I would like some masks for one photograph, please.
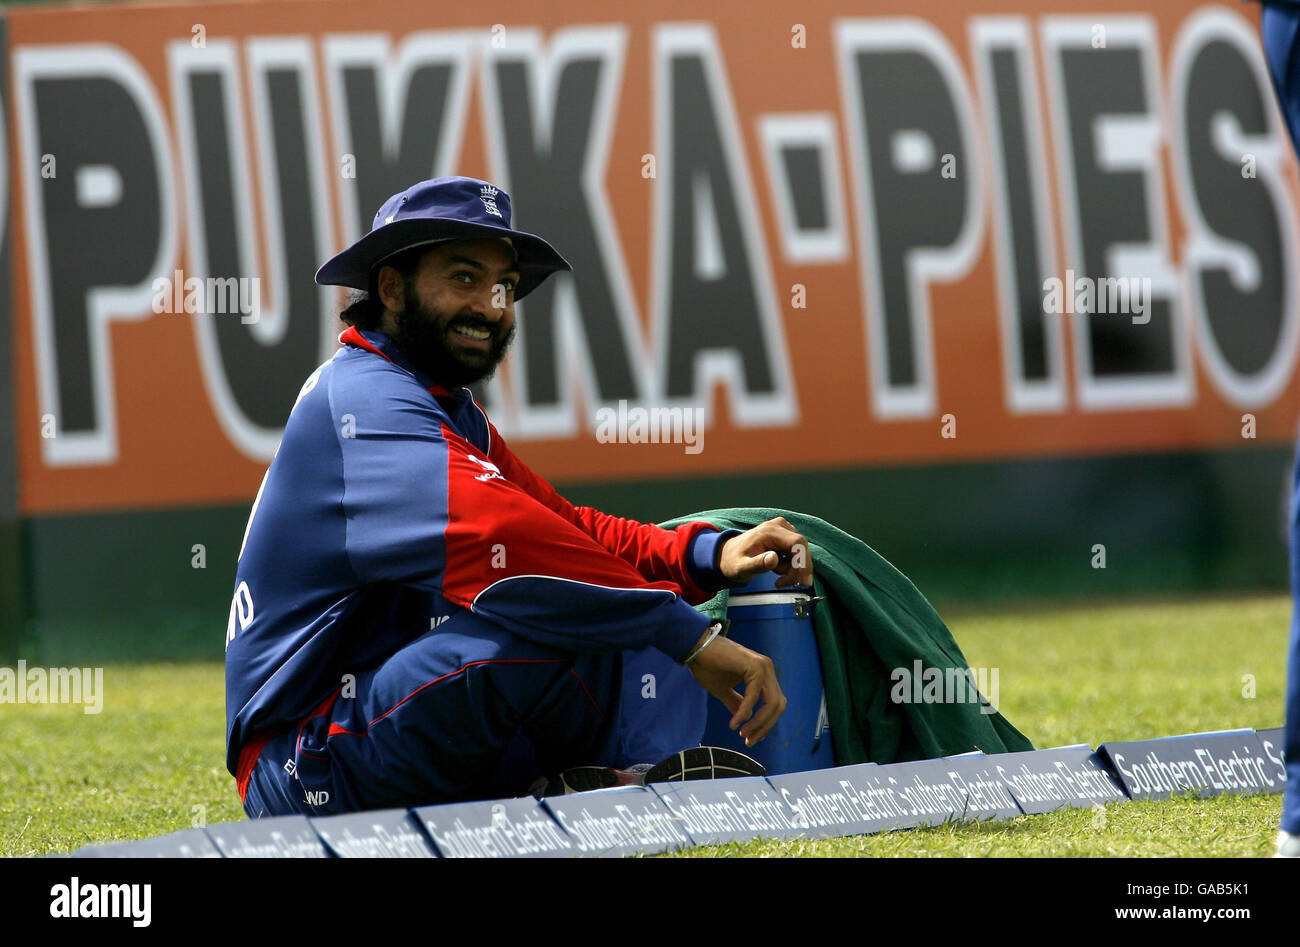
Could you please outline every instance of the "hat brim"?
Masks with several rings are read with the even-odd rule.
[[[315,276],[316,283],[323,285],[340,285],[368,292],[370,273],[374,266],[396,253],[421,244],[450,239],[509,238],[517,252],[520,276],[514,295],[516,301],[525,297],[552,273],[573,268],[547,241],[536,235],[503,227],[472,223],[450,218],[431,218],[425,217],[395,221],[371,231],[355,243],[329,260],[319,268]]]

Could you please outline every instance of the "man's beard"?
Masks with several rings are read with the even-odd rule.
[[[404,308],[395,315],[397,331],[393,342],[414,367],[440,385],[448,389],[467,386],[491,377],[506,354],[515,334],[514,324],[504,335],[499,335],[500,322],[493,324],[465,312],[445,321],[432,310],[419,306],[409,285],[404,294]],[[492,347],[484,352],[452,351],[448,336],[458,324],[487,331],[492,334]]]

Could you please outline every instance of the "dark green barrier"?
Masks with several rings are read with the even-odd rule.
[[[821,472],[561,488],[572,501],[645,521],[659,521],[684,510],[768,503],[813,513],[864,539],[906,573],[941,611],[965,604],[997,604],[1028,597],[1081,597],[1286,587],[1286,556],[1282,521],[1291,449],[1260,446],[1230,451]],[[154,659],[221,659],[237,553],[249,507],[39,517],[24,522],[22,532],[29,563],[31,623],[21,653],[29,660],[52,664]],[[1094,567],[1096,546],[1105,546],[1105,568]]]

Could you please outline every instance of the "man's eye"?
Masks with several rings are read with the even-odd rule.
[[[461,271],[452,274],[452,279],[456,280],[460,280],[466,283],[469,283],[473,281],[472,275],[466,271]]]

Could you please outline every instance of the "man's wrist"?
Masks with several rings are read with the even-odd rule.
[[[729,621],[724,619],[711,624],[696,646],[682,661],[682,665],[689,665],[695,661],[703,651],[719,637],[725,637],[729,626]]]
[[[732,583],[722,572],[720,566],[723,547],[728,540],[742,533],[737,529],[728,529],[720,531],[708,530],[702,531],[693,538],[687,559],[688,571],[693,581],[702,589],[714,590],[731,587],[739,583]]]

